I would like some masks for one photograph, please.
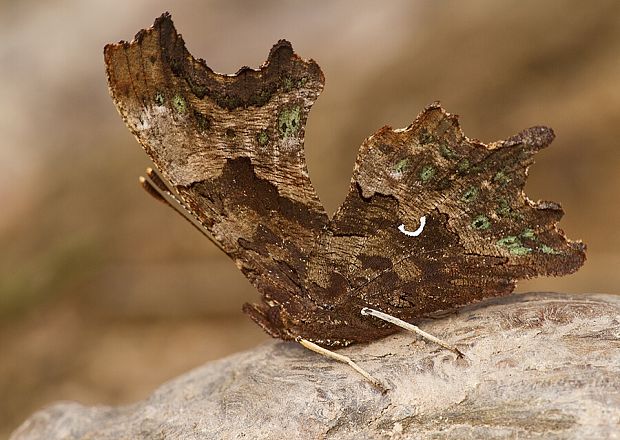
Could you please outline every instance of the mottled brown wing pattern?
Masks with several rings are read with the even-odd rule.
[[[505,141],[487,145],[465,138],[455,117],[447,113],[436,103],[424,110],[409,128],[397,130],[385,127],[364,142],[358,156],[348,196],[329,224],[321,247],[333,250],[329,255],[317,254],[310,261],[309,272],[331,263],[333,271],[318,282],[327,299],[346,288],[342,308],[373,307],[407,320],[463,305],[482,298],[510,293],[514,288],[516,280],[542,275],[561,275],[578,270],[586,257],[583,243],[568,241],[556,225],[563,213],[559,205],[549,202],[531,202],[522,191],[533,154],[553,141],[553,131],[544,127],[533,127]],[[352,337],[346,328],[341,328],[340,340]],[[363,326],[363,317],[355,326]]]
[[[234,75],[219,75],[188,52],[169,15],[163,14],[150,29],[139,32],[131,43],[121,42],[104,48],[110,91],[121,116],[183,203],[262,294],[260,304],[244,305],[244,310],[270,334],[287,340],[299,336],[326,345],[335,346],[376,339],[393,332],[394,328],[359,314],[362,307],[371,306],[408,320],[511,291],[516,279],[540,275],[558,275],[573,272],[584,262],[584,245],[567,240],[555,225],[563,214],[558,204],[528,201],[522,191],[533,154],[550,143],[554,134],[544,127],[534,127],[506,141],[487,145],[465,138],[455,118],[436,104],[428,107],[409,128],[398,130],[384,127],[363,143],[357,160],[348,197],[330,221],[308,177],[303,148],[305,125],[310,108],[323,88],[324,77],[317,63],[300,59],[285,40],[273,46],[266,63],[257,70],[244,67]]]
[[[282,41],[274,46],[266,63],[258,70],[243,68],[235,75],[216,74],[201,60],[194,59],[186,49],[182,37],[176,32],[169,14],[163,14],[150,29],[139,32],[132,43],[123,42],[106,46],[105,55],[110,91],[122,117],[162,174],[172,185],[186,204],[262,294],[266,302],[294,302],[302,296],[299,291],[304,271],[304,257],[328,219],[308,177],[303,148],[305,124],[309,110],[323,88],[324,76],[314,61],[304,61],[294,54],[290,43]],[[291,304],[291,309],[304,308],[305,304]],[[277,336],[276,328],[269,330]]]

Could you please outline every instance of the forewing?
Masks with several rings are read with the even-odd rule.
[[[186,49],[182,37],[178,35],[169,16],[165,13],[152,27],[137,34],[134,41],[105,46],[105,58],[110,90],[119,112],[162,174],[180,195],[187,206],[269,301],[282,302],[299,290],[310,246],[327,221],[327,216],[308,177],[303,150],[304,127],[309,110],[323,88],[324,76],[315,61],[304,61],[293,53],[290,43],[282,41],[274,46],[266,63],[258,70],[243,68],[235,75],[216,74],[201,60],[195,60]]]

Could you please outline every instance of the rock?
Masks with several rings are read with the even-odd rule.
[[[161,386],[147,400],[123,407],[85,407],[76,403],[59,403],[34,414],[13,433],[11,440],[42,439],[337,439],[541,438],[550,439],[620,438],[620,297],[609,295],[574,295],[540,293],[515,295],[473,305],[445,318],[422,322],[422,329],[460,346],[467,358],[459,360],[450,352],[403,332],[366,346],[355,346],[338,351],[351,357],[391,388],[383,394],[347,366],[311,352],[294,343],[273,341],[246,352],[209,363]]]

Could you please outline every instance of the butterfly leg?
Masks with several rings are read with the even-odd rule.
[[[417,334],[428,340],[441,346],[455,353],[459,357],[464,357],[463,353],[454,346],[449,344],[442,340],[422,330],[418,327],[414,325],[388,314],[366,307],[361,310],[361,314],[365,316],[373,316]]]
[[[383,392],[387,391],[387,387],[384,385],[377,379],[370,375],[367,371],[362,368],[350,358],[347,356],[339,354],[324,348],[310,341],[297,336],[296,341],[306,348],[317,353],[325,356],[340,362],[346,363],[347,364],[360,374],[374,386]]]
[[[166,204],[178,213],[208,239],[216,245],[220,250],[225,251],[220,243],[215,240],[211,234],[187,205],[183,202],[181,197],[163,177],[152,168],[147,168],[146,172],[147,178],[140,176],[139,181],[141,185],[146,192],[157,200]]]

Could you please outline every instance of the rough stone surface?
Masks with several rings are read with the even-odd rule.
[[[338,351],[351,356],[391,389],[381,394],[347,366],[314,354],[291,342],[274,341],[236,355],[204,365],[160,387],[147,400],[123,407],[85,407],[76,403],[58,403],[31,416],[12,436],[12,440],[41,439],[337,439],[540,438],[551,439],[620,438],[620,297],[611,295],[570,295],[541,293],[508,296],[465,308],[453,315],[422,323],[421,328],[458,345],[467,357],[458,361],[453,354],[403,332],[369,345],[356,346]]]

